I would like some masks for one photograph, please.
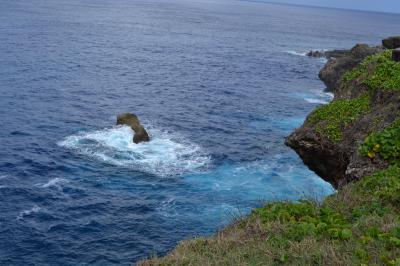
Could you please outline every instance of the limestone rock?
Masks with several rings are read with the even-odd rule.
[[[124,113],[117,116],[117,125],[125,125],[130,126],[135,133],[133,138],[133,142],[137,144],[141,142],[146,142],[150,141],[150,138],[147,132],[144,127],[140,124],[140,122],[138,118],[135,114],[128,113]]]

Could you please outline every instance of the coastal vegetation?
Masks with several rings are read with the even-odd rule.
[[[251,212],[248,216],[239,219],[212,237],[204,237],[180,242],[176,249],[163,258],[156,257],[139,262],[140,265],[377,265],[400,266],[400,117],[399,106],[400,96],[396,91],[400,90],[400,64],[391,60],[391,50],[386,50],[365,58],[359,65],[345,73],[341,78],[339,93],[343,96],[324,106],[319,107],[310,114],[302,128],[293,133],[293,146],[307,164],[306,156],[322,165],[324,158],[316,158],[311,156],[328,154],[325,159],[329,164],[334,150],[344,150],[340,154],[345,155],[347,151],[354,160],[354,165],[361,165],[356,173],[369,173],[358,176],[346,175],[341,179],[347,181],[339,185],[334,179],[329,180],[338,187],[338,191],[321,202],[307,199],[296,202],[271,202]],[[359,95],[355,93],[343,93],[343,89],[364,91]],[[345,135],[343,130],[353,127],[349,134]],[[344,142],[348,146],[339,146]],[[345,167],[349,169],[347,160]],[[332,147],[327,152],[326,147]],[[386,105],[390,108],[381,108]],[[305,147],[303,152],[301,145]],[[389,90],[389,94],[384,93]]]
[[[335,101],[330,104],[322,106],[313,111],[307,119],[306,123],[312,126],[316,126],[316,131],[320,134],[327,136],[331,141],[337,142],[342,140],[342,129],[347,126],[350,122],[354,121],[359,115],[369,110],[370,99],[367,94],[362,96],[354,99],[346,99]]]
[[[398,119],[383,130],[378,132],[371,133],[365,140],[360,149],[361,154],[370,158],[373,159],[378,155],[382,157],[383,159],[391,161],[400,161],[400,119]]]
[[[353,70],[349,71],[343,76],[342,80],[346,83],[353,81],[357,81],[357,83],[365,85],[372,90],[381,89],[400,90],[400,64],[392,60],[392,51],[393,50],[389,49],[382,52],[372,55],[368,57],[355,68]]]

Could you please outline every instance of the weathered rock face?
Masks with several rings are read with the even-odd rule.
[[[350,50],[338,50],[330,52],[326,52],[327,57],[330,58],[328,62],[320,72],[319,77],[325,84],[329,91],[333,91],[339,87],[341,79],[344,73],[353,68],[357,65],[365,58],[380,51],[382,51],[382,47],[370,47],[365,44],[358,44]]]
[[[341,78],[345,72],[352,69],[366,57],[377,52],[382,51],[382,47],[369,47],[366,45],[357,45],[347,53],[336,54],[336,58],[330,59],[320,73],[321,78],[334,93],[335,97],[334,101],[357,99],[368,92],[368,100],[369,104],[368,111],[362,113],[348,123],[344,124],[340,124],[341,138],[335,141],[331,140],[318,129],[318,124],[312,123],[312,114],[309,115],[303,125],[286,138],[285,144],[292,148],[296,151],[307,166],[325,180],[337,188],[353,180],[359,179],[377,170],[387,166],[387,162],[379,158],[371,159],[359,153],[359,148],[367,136],[373,132],[379,131],[395,121],[400,113],[400,90],[389,90],[377,89],[372,92],[363,83],[356,79],[348,83],[342,83]],[[319,123],[328,123],[325,119]]]
[[[392,59],[396,62],[400,62],[400,48],[396,48],[398,49],[394,49],[392,53]]]
[[[317,133],[316,128],[307,124],[307,122],[297,129],[286,139],[285,144],[294,149],[299,155],[307,166],[325,180],[330,183],[336,188],[353,180],[357,180],[371,173],[376,170],[387,166],[385,162],[378,159],[372,161],[368,158],[359,154],[358,149],[359,145],[371,132],[378,131],[394,121],[400,110],[400,91],[388,91],[383,90],[375,92],[371,100],[371,110],[357,119],[347,127],[343,128],[343,139],[336,143]]]
[[[141,125],[139,120],[137,116],[133,114],[129,113],[124,113],[117,116],[117,125],[125,125],[130,126],[135,133],[133,138],[133,142],[137,144],[141,142],[146,142],[150,141],[150,138],[147,132],[143,126]]]
[[[295,150],[307,166],[318,175],[336,187],[337,187],[343,182],[340,178],[346,170],[346,166],[348,165],[349,161],[348,157],[344,151],[343,151],[333,143],[328,140],[324,139],[317,135],[313,129],[303,126],[291,134],[286,140],[285,144]]]
[[[382,40],[382,43],[385,48],[389,49],[393,49],[400,48],[400,36],[394,36]]]

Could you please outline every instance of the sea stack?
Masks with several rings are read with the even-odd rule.
[[[130,126],[135,133],[133,138],[133,142],[136,144],[143,142],[147,142],[151,140],[147,132],[144,127],[140,124],[140,122],[138,118],[135,114],[128,113],[124,113],[117,116],[117,125],[125,125]]]

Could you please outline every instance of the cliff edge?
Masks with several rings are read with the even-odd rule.
[[[337,188],[353,180],[357,180],[378,170],[386,168],[394,160],[398,160],[400,151],[396,148],[400,139],[398,129],[400,114],[400,63],[393,61],[392,56],[393,50],[383,47],[370,47],[364,44],[358,44],[342,56],[338,58],[331,58],[319,74],[321,79],[334,94],[334,99],[330,104],[321,106],[312,112],[306,119],[303,125],[297,129],[286,139],[285,143],[296,151],[308,167]],[[388,48],[398,48],[392,46]]]

